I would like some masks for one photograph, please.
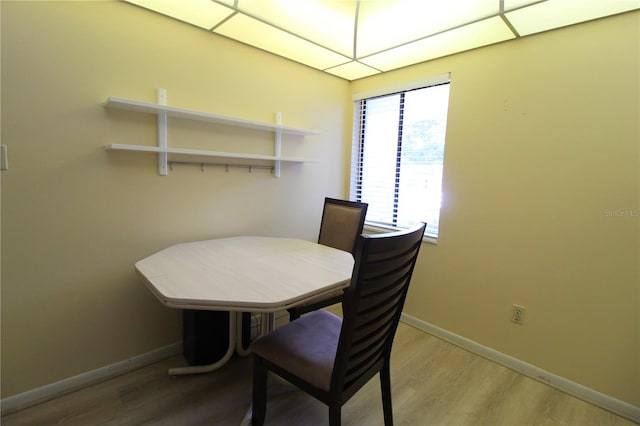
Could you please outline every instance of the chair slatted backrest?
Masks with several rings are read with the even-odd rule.
[[[331,385],[345,401],[381,369],[382,364],[389,361],[393,340],[398,324],[417,257],[421,246],[425,224],[407,231],[374,235],[363,235],[359,237],[355,255],[356,262],[351,283],[344,296],[343,307],[343,321],[341,333]]]

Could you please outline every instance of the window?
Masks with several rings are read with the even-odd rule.
[[[449,93],[449,74],[423,81],[410,83],[407,88],[397,88],[381,93],[368,93],[354,96],[354,128],[350,199],[369,203],[366,221],[367,225],[384,228],[407,228],[423,221],[428,224],[425,234],[433,239],[438,237],[445,138]]]

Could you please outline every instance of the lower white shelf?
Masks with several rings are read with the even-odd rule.
[[[214,151],[190,149],[174,148],[162,148],[154,146],[119,144],[107,144],[104,149],[111,150],[118,150],[160,153],[206,157],[228,158],[254,160],[258,160],[279,161],[295,163],[313,163],[318,161],[292,157],[285,157],[269,155],[220,152]]]

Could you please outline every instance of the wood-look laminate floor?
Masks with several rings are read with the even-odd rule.
[[[631,426],[631,422],[473,354],[409,326],[401,323],[396,336],[392,358],[392,392],[395,424],[409,426],[430,425],[479,426],[561,425],[598,426],[610,425]],[[2,426],[33,425],[240,425],[250,407],[251,393],[251,358],[234,357],[222,370],[204,375],[168,377],[167,368],[186,364],[180,355],[110,380],[1,418]],[[270,378],[266,425],[328,425],[328,411],[324,405],[283,382]],[[375,377],[343,407],[343,425],[372,426],[383,424],[379,382]]]

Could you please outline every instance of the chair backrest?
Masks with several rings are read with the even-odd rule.
[[[331,198],[325,198],[319,234],[318,243],[324,245],[353,253],[355,249],[357,238],[362,232],[368,205],[367,203],[356,202]]]
[[[385,362],[389,362],[392,345],[417,257],[422,243],[422,239],[426,225],[422,224],[409,230],[384,234],[366,235],[359,236],[355,256],[355,263],[351,283],[345,293],[343,301],[343,323],[332,378],[331,386],[334,393],[339,393],[343,399],[347,399],[380,370]]]

